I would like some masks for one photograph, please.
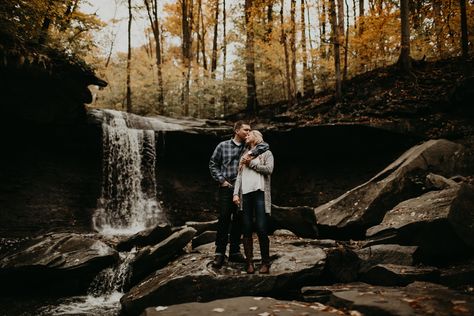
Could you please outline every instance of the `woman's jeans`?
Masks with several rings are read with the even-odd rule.
[[[233,187],[219,187],[219,215],[217,227],[216,246],[216,255],[225,255],[228,241],[230,241],[229,255],[240,253],[241,222],[241,215],[236,206],[232,201],[233,195]]]
[[[267,215],[265,212],[265,205],[264,192],[259,190],[242,195],[243,211],[243,233],[244,237],[251,237],[253,230],[253,220],[255,216],[256,227],[256,231],[259,239],[268,240]]]

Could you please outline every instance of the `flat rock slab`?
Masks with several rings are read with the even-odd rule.
[[[290,291],[299,291],[301,286],[317,280],[323,271],[325,265],[326,253],[320,248],[312,246],[302,246],[284,245],[272,242],[270,249],[271,259],[271,272],[267,275],[254,274],[250,276],[243,271],[245,265],[236,263],[226,263],[221,269],[215,269],[210,265],[213,258],[214,246],[209,244],[196,248],[201,252],[191,253],[180,257],[133,288],[121,298],[123,312],[127,315],[138,315],[147,307],[159,305],[170,305],[188,302],[199,302],[246,295],[268,295],[286,293]],[[254,252],[256,256],[258,252],[257,246]],[[257,270],[259,265],[257,261]]]
[[[423,192],[426,175],[430,172],[435,172],[444,176],[450,176],[460,172],[463,166],[465,151],[463,146],[449,141],[440,139],[441,140],[430,140],[420,145],[411,148],[381,172],[365,183],[349,191],[337,198],[315,209],[315,213],[322,237],[334,238],[334,236],[327,236],[322,232],[326,231],[330,234],[334,234],[338,231],[345,231],[349,236],[378,223],[382,220],[386,212],[402,201],[417,196]]]
[[[391,264],[379,264],[369,268],[368,270],[361,274],[361,280],[371,284],[388,286],[392,285],[397,286],[406,285],[415,281],[428,281],[435,282],[439,281],[440,271],[433,267],[418,267],[401,265]]]
[[[277,300],[267,297],[253,297],[246,296],[233,298],[217,300],[205,303],[187,303],[170,306],[160,306],[147,308],[142,314],[144,316],[165,316],[188,315],[198,316],[219,315],[232,315],[236,316],[259,315],[309,315],[324,316],[345,315],[346,313],[337,309],[317,303],[309,303],[293,301],[287,301]]]
[[[405,287],[389,287],[373,286],[362,283],[355,283],[340,285],[312,287],[306,287],[301,290],[306,299],[312,301],[316,300],[325,302],[325,304],[338,308],[346,308],[358,311],[366,316],[377,316],[381,315],[396,316],[423,315],[451,316],[454,315],[465,316],[474,314],[474,297],[469,295],[462,294],[443,286],[425,282],[415,282]]]
[[[112,248],[108,246],[93,235],[83,235],[72,233],[59,233],[38,237],[19,247],[16,251],[5,256],[0,259],[0,277],[2,285],[1,291],[18,289],[23,292],[35,289],[55,289],[59,291],[80,292],[85,291],[95,275],[105,268],[114,264],[118,258],[118,253]]]

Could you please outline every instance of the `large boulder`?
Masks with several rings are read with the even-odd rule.
[[[141,247],[150,245],[154,245],[160,242],[172,234],[172,230],[171,226],[167,223],[163,223],[155,226],[155,227],[144,230],[137,233],[120,241],[116,246],[117,250],[122,251],[130,251],[134,247]]]
[[[381,315],[394,316],[419,315],[437,315],[441,316],[462,315],[470,315],[474,314],[474,298],[470,295],[465,295],[440,285],[424,282],[414,282],[405,287],[393,287],[373,286],[362,283],[356,283],[328,286],[307,287],[302,289],[302,293],[306,300],[322,302],[328,305],[339,308],[346,308],[352,310],[356,310],[366,316],[377,316]]]
[[[297,247],[288,244],[284,245],[272,243],[271,248],[271,273],[267,275],[256,274],[248,275],[243,272],[243,264],[229,263],[219,270],[212,268],[211,263],[214,247],[209,244],[197,248],[201,252],[187,254],[179,258],[154,274],[133,288],[121,298],[123,312],[127,315],[137,315],[149,306],[178,304],[187,302],[208,301],[217,299],[247,295],[275,295],[299,291],[301,286],[318,280],[324,268],[326,256],[325,252],[318,247],[308,246]]]
[[[314,213],[314,209],[310,207],[301,206],[295,207],[284,207],[272,205],[272,209],[271,222],[273,227],[277,229],[285,229],[289,230],[299,237],[310,238],[316,238],[318,235],[318,231],[316,223],[316,218]]]
[[[363,272],[378,264],[413,265],[418,262],[417,254],[418,246],[403,246],[396,244],[381,244],[379,245],[374,245],[359,249],[355,251],[361,261],[360,269],[362,273]]]
[[[185,227],[175,232],[166,239],[155,245],[142,248],[137,254],[131,265],[132,273],[131,284],[136,284],[141,280],[153,272],[163,267],[177,255],[181,253],[184,247],[191,241],[197,231],[190,227]]]
[[[447,177],[459,173],[464,167],[465,150],[463,146],[443,139],[428,141],[422,144],[411,148],[395,161],[367,182],[347,192],[338,198],[316,208],[315,212],[321,236],[326,238],[325,234],[338,233],[344,234],[350,237],[361,237],[366,228],[380,223],[386,212],[402,201],[419,195],[424,192],[426,175],[431,171]]]
[[[118,259],[118,253],[113,249],[92,235],[84,235],[68,233],[59,233],[42,236],[32,240],[12,253],[0,258],[0,278],[2,282],[1,292],[19,291],[24,292],[46,290],[64,295],[68,293],[85,293],[92,279],[103,269],[114,264]]]
[[[384,242],[388,241],[408,245],[418,245],[420,249],[420,256],[425,260],[448,258],[453,259],[453,256],[471,254],[474,247],[474,188],[466,184],[460,184],[441,191],[432,191],[416,198],[405,201],[399,204],[387,213],[380,224],[367,230],[367,236],[375,241]]]
[[[204,303],[195,302],[179,304],[171,306],[159,306],[147,308],[142,315],[145,316],[169,316],[182,315],[207,316],[213,313],[222,313],[226,315],[274,315],[275,313],[285,315],[302,315],[333,316],[338,314],[336,313],[344,314],[343,311],[317,303],[313,304],[309,303],[293,301],[276,300],[269,297],[253,297],[246,296],[233,298],[222,299]]]

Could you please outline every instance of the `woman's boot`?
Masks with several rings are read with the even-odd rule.
[[[259,272],[261,274],[268,274],[270,269],[269,245],[269,240],[268,236],[264,236],[260,237],[259,235],[260,252],[261,250],[262,263]]]
[[[246,258],[246,270],[247,274],[252,274],[256,271],[255,270],[253,262],[253,241],[252,237],[243,237],[243,242],[244,250]]]

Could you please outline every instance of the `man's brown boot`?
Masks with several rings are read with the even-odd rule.
[[[255,270],[253,262],[253,241],[252,237],[243,237],[243,242],[244,250],[246,258],[246,270],[247,274],[251,274],[255,273]]]

